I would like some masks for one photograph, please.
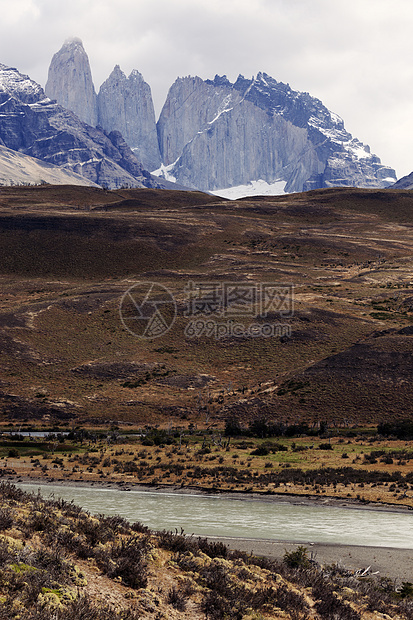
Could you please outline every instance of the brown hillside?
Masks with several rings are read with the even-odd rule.
[[[3,417],[12,419],[115,420],[139,425],[149,422],[223,421],[231,412],[246,420],[262,416],[293,421],[377,422],[388,417],[407,417],[412,413],[411,372],[412,337],[410,331],[413,303],[412,215],[413,197],[412,191],[333,189],[274,197],[255,197],[231,202],[197,192],[177,192],[166,190],[126,190],[108,191],[90,188],[44,186],[0,189],[1,312],[0,317],[2,351],[0,362]],[[215,338],[213,333],[188,334],[188,299],[184,291],[188,283],[234,283],[294,285],[293,316],[258,316],[257,308],[242,320],[244,325],[281,325],[291,330],[290,336],[276,329],[272,337],[230,336]],[[159,338],[142,339],[132,335],[122,323],[118,312],[123,295],[136,281],[161,284],[170,290],[178,305],[174,326]],[[194,317],[221,323],[228,317],[217,315]],[[100,372],[80,372],[89,366]]]

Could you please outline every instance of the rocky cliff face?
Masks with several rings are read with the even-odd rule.
[[[183,184],[209,191],[244,184],[260,179],[270,183],[280,180],[285,180],[285,192],[302,191],[319,187],[342,186],[386,187],[396,180],[394,170],[381,165],[379,158],[371,154],[369,148],[346,132],[342,119],[332,113],[318,100],[305,93],[300,93],[260,72],[256,78],[248,80],[240,76],[233,85],[224,77],[216,76],[213,81],[196,78],[180,78],[172,85],[158,122],[158,136],[165,174]]]
[[[105,130],[110,132],[116,130],[120,132],[146,170],[153,170],[159,167],[161,162],[156,127],[154,108],[150,87],[144,80],[141,74],[135,70],[127,77],[117,64],[110,76],[101,86],[98,95],[98,122]]]
[[[48,97],[74,113],[83,121],[93,127],[97,125],[97,102],[88,57],[80,39],[74,38],[67,40],[59,51],[53,56],[50,66],[45,91]]]
[[[136,187],[162,187],[165,185],[145,171],[131,150],[118,132],[106,133],[83,122],[73,113],[47,98],[40,86],[13,68],[0,64],[0,139],[2,145],[53,165],[78,174],[94,183],[112,188],[123,186]]]
[[[81,120],[94,127],[98,125],[108,132],[119,131],[132,149],[145,169],[153,170],[159,167],[161,163],[153,102],[150,87],[136,69],[127,77],[117,64],[109,77],[101,86],[97,96],[95,92],[88,57],[79,38],[66,41],[52,59],[45,91],[48,96],[76,114]]]

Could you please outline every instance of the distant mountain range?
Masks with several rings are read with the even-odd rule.
[[[28,155],[48,164],[49,174],[52,166],[65,171],[83,178],[85,182],[111,188],[122,187],[169,187],[170,184],[151,176],[143,167],[125,141],[120,133],[116,131],[106,132],[85,123],[74,113],[46,97],[42,88],[27,76],[20,73],[16,69],[0,64],[0,145],[24,155]],[[14,180],[0,165],[0,177],[8,176],[9,183],[37,183],[37,173],[23,182],[17,168]],[[46,176],[41,174],[41,181],[47,181]],[[62,182],[68,183],[66,176]]]
[[[86,52],[80,39],[69,39],[52,59],[45,91],[28,77],[9,67],[0,64],[0,145],[79,175],[88,181],[107,187],[188,187],[224,195],[229,187],[231,197],[239,194],[294,192],[333,186],[388,187],[396,181],[395,170],[383,165],[370,149],[346,131],[342,119],[330,111],[317,99],[306,93],[299,92],[263,73],[249,80],[241,76],[232,84],[225,76],[207,80],[196,77],[179,78],[171,87],[157,123],[150,88],[136,69],[127,78],[118,65],[96,93]]]

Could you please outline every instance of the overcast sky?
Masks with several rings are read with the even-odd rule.
[[[348,131],[370,146],[385,164],[394,167],[399,178],[413,170],[413,154],[411,146],[413,135],[413,0],[0,0],[0,63],[16,67],[44,86],[51,57],[68,37],[80,37],[89,56],[96,89],[108,76],[115,64],[120,64],[125,73],[137,68],[152,88],[156,111],[160,111],[168,90],[177,76],[198,75],[204,79],[224,74],[233,81],[240,73],[249,78],[261,70],[301,91],[307,91],[343,118]]]

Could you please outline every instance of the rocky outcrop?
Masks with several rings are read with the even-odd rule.
[[[396,181],[393,169],[381,165],[379,158],[371,154],[369,148],[346,132],[342,119],[328,110],[321,102],[308,94],[294,91],[288,85],[278,82],[266,74],[261,73],[250,81],[240,76],[233,85],[226,77],[216,76],[213,81],[190,77],[178,79],[171,88],[158,122],[159,144],[164,165],[163,174],[186,185],[209,191],[244,184],[260,179],[270,183],[280,180],[285,180],[285,191],[289,192],[335,186],[385,187]]]
[[[149,170],[153,170],[159,167],[161,162],[157,134],[153,102],[150,87],[136,69],[127,77],[117,64],[110,76],[101,86],[98,95],[98,122],[105,130],[110,132],[114,130],[119,131],[144,167]]]
[[[45,91],[48,97],[74,113],[83,121],[93,127],[97,125],[97,101],[88,57],[83,47],[82,41],[77,38],[67,39],[59,51],[53,56],[50,66]]]
[[[163,187],[168,184],[161,182],[149,174],[142,166],[118,132],[106,133],[83,122],[72,112],[47,98],[40,86],[13,68],[0,64],[0,137],[3,145],[13,150],[23,153],[82,176],[93,183],[110,188],[125,186],[132,187]]]
[[[315,151],[304,128],[296,126],[277,115],[270,119],[267,111],[258,107],[227,81],[217,79],[213,82],[204,82],[198,78],[185,78],[176,82],[169,93],[158,123],[159,139],[162,155],[166,166],[171,165],[170,172],[177,180],[199,188],[211,190],[244,184],[257,179],[272,182],[279,179],[292,180],[285,191],[294,191],[308,174],[317,174],[322,171]]]

